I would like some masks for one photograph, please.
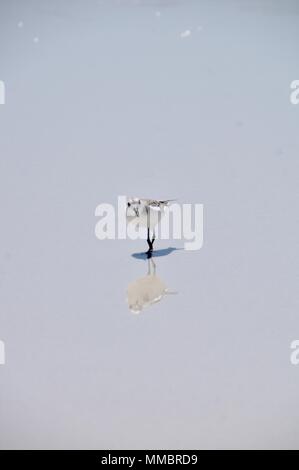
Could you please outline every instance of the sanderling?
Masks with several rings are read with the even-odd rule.
[[[164,214],[165,207],[171,202],[175,200],[160,200],[150,199],[134,198],[130,198],[127,202],[127,207],[126,212],[127,222],[147,228],[148,255],[153,251],[153,246],[155,239],[155,228],[157,224],[159,224]],[[152,239],[150,239],[150,232],[152,232]]]

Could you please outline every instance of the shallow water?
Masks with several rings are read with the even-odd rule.
[[[61,1],[14,0],[0,3],[0,78],[6,85],[6,104],[0,106],[0,201],[1,223],[0,266],[0,339],[5,342],[6,364],[0,367],[0,448],[173,448],[298,448],[299,422],[298,399],[299,367],[290,363],[290,342],[299,338],[298,303],[298,138],[299,106],[290,104],[290,82],[298,78],[298,54],[299,10],[297,1],[118,1]],[[128,285],[147,275],[148,261],[138,254],[146,248],[144,241],[99,241],[95,236],[95,207],[102,202],[116,203],[122,194],[159,198],[177,198],[180,202],[204,203],[204,246],[197,252],[166,249],[183,247],[181,241],[155,241],[163,256],[155,256],[156,277],[176,295],[166,295],[137,314],[131,314],[126,300]]]

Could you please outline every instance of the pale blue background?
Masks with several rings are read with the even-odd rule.
[[[290,82],[299,78],[299,5],[297,1],[219,1],[117,1],[0,0],[0,79],[6,83],[6,104],[0,107],[0,335],[6,346],[6,366],[0,366],[0,448],[172,448],[298,448],[299,428],[299,366],[290,365],[290,342],[299,338],[298,281],[298,204],[299,106],[290,105]],[[128,283],[146,274],[146,263],[130,255],[144,249],[144,241],[98,241],[94,234],[96,206],[102,202],[115,203],[118,194],[177,199],[182,202],[197,202],[205,205],[204,247],[196,253],[178,251],[156,260],[158,276],[171,288],[179,292],[144,311],[140,316],[131,315],[125,302]],[[191,36],[181,40],[180,33],[191,29]],[[160,248],[175,244],[171,241],[156,244]]]

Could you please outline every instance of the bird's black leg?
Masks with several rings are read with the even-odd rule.
[[[155,232],[153,229],[153,235],[152,242],[151,240],[152,246],[153,246],[155,239]]]
[[[147,241],[149,248],[147,253],[151,253],[153,249],[153,243],[150,239],[150,230],[148,227],[147,232]]]

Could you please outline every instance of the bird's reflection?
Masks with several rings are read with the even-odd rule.
[[[144,276],[129,284],[127,291],[127,300],[130,311],[135,314],[139,314],[143,309],[160,301],[166,294],[175,294],[178,292],[171,291],[161,279],[156,275],[156,265],[152,255],[144,257],[144,254],[135,254],[134,257],[147,260],[147,274]],[[168,254],[175,249],[172,249],[164,254]],[[164,255],[157,252],[157,256],[162,256]]]

